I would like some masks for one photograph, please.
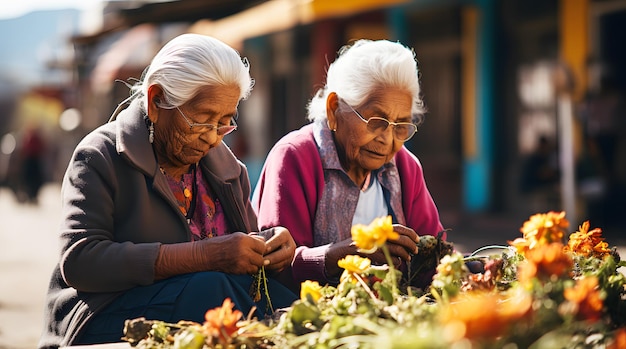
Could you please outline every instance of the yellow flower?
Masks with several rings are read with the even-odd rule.
[[[557,212],[551,211],[545,214],[536,214],[532,216],[525,222],[520,230],[524,238],[520,238],[508,243],[512,246],[516,247],[518,252],[523,255],[528,251],[540,245],[544,245],[556,242],[561,242],[565,231],[569,225],[568,221],[565,217],[565,211]]]
[[[602,231],[599,227],[589,231],[590,225],[589,221],[585,221],[579,228],[580,229],[570,235],[568,243],[565,247],[566,252],[567,250],[586,257],[593,256],[601,258],[610,253],[611,251],[608,247],[608,243],[606,243],[602,237]]]
[[[391,216],[387,216],[385,217],[380,217],[375,219],[368,225],[357,224],[352,227],[351,232],[352,238],[359,251],[365,253],[371,253],[375,252],[377,248],[383,246],[387,239],[395,240],[399,238],[399,234],[394,231],[393,228]]]
[[[371,259],[361,257],[357,255],[348,255],[342,259],[338,260],[338,266],[344,269],[341,279],[342,280],[349,277],[354,283],[356,280],[352,274],[357,274],[361,275],[365,273],[369,269],[371,265]]]
[[[353,273],[362,274],[366,272],[370,268],[371,264],[370,259],[361,257],[357,255],[347,255],[347,256],[338,261],[338,266],[348,271]]]
[[[315,304],[322,296],[321,291],[322,288],[317,281],[307,280],[301,283],[301,289],[300,296],[302,301],[306,301],[309,295]]]

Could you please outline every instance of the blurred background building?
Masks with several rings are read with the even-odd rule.
[[[11,185],[22,132],[35,123],[41,127],[46,143],[46,180],[59,182],[74,145],[88,132],[106,122],[117,105],[129,95],[128,84],[133,84],[161,45],[178,34],[192,32],[211,35],[225,41],[249,59],[256,84],[252,96],[240,106],[239,131],[226,138],[240,158],[248,165],[253,186],[269,148],[282,136],[306,123],[306,104],[324,80],[324,71],[342,45],[361,38],[394,40],[414,48],[420,69],[424,100],[429,113],[417,136],[405,145],[421,159],[430,190],[441,211],[444,226],[455,227],[478,215],[507,216],[519,224],[532,213],[566,209],[571,223],[591,219],[592,225],[626,232],[626,221],[620,215],[626,211],[626,163],[626,113],[625,109],[626,73],[626,0],[214,0],[138,1],[104,1],[96,14],[90,13],[91,29],[70,25],[84,21],[86,13],[63,13],[63,24],[50,24],[55,29],[39,59],[44,61],[44,71],[0,70],[2,97],[0,183]],[[43,19],[32,14],[18,19],[30,21],[22,26],[43,25]],[[17,83],[29,73],[41,77],[34,83]],[[0,28],[16,24],[17,19],[0,21]],[[27,41],[24,32],[13,39]]]

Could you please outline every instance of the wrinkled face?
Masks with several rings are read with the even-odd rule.
[[[339,96],[338,106],[342,109],[335,110],[334,125],[330,128],[335,128],[335,140],[338,147],[339,157],[346,172],[362,171],[368,172],[379,168],[391,160],[396,153],[400,150],[404,142],[394,138],[392,132],[392,126],[388,127],[383,133],[375,134],[369,131],[367,125]],[[391,122],[411,122],[411,95],[408,91],[390,88],[384,88],[372,93],[366,100],[365,105],[353,108],[366,120],[372,117],[377,117],[385,119]],[[330,123],[334,121],[329,118]]]
[[[159,109],[159,116],[155,126],[155,138],[154,145],[161,159],[175,166],[183,166],[197,163],[210,149],[220,145],[224,136],[216,128],[231,125],[231,119],[237,115],[237,110],[240,94],[240,90],[237,85],[216,87],[208,86],[200,90],[196,96],[178,108],[170,109]],[[196,124],[210,124],[216,127],[210,127],[199,125],[191,127],[189,123]]]

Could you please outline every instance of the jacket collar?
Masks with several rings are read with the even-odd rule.
[[[228,146],[222,141],[218,146],[210,150],[205,157],[202,158],[200,162],[202,168],[213,176],[220,182],[225,182],[237,179],[241,174],[241,167],[236,164],[236,158]]]
[[[116,148],[118,153],[122,156],[126,157],[130,163],[146,174],[154,177],[158,170],[158,165],[151,145],[148,139],[149,135],[144,111],[140,107],[140,103],[139,99],[134,99],[128,107],[119,113],[116,120]]]

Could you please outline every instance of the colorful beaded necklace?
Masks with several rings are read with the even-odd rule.
[[[195,210],[196,202],[197,185],[195,176],[196,166],[195,164],[191,165],[188,173],[183,175],[180,181],[178,181],[167,174],[164,169],[160,168],[161,172],[165,175],[170,187],[180,188],[180,190],[173,190],[173,193],[178,203],[179,208],[184,216],[185,216],[189,224],[190,222]]]

